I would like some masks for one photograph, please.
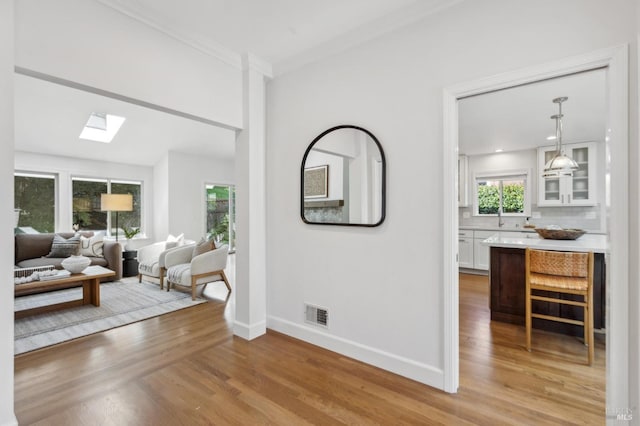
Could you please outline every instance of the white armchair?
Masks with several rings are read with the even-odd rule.
[[[193,257],[194,247],[179,247],[168,252],[165,257],[165,262],[167,282],[167,291],[170,291],[171,285],[183,287],[191,287],[192,299],[195,300],[197,286],[217,281],[224,281],[227,288],[231,293],[231,288],[224,271],[227,264],[228,254],[228,245],[223,245],[220,247],[203,253]]]
[[[177,248],[178,242],[161,241],[142,247],[137,250],[138,268],[138,278],[141,283],[143,276],[151,277],[159,280],[160,288],[163,289],[163,282],[166,271],[165,260],[166,253],[171,250]],[[193,249],[193,245],[189,246]]]

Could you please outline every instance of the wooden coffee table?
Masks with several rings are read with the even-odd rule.
[[[114,276],[116,272],[100,266],[88,266],[82,273],[74,274],[65,278],[33,282],[15,285],[15,296],[20,296],[40,293],[77,287],[82,287],[83,291],[83,295],[82,299],[75,300],[44,306],[33,308],[15,312],[15,319],[17,319],[32,315],[64,309],[72,307],[91,304],[95,306],[100,306],[100,279],[106,277]]]

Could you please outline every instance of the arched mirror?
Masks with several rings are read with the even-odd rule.
[[[366,129],[350,125],[340,125],[327,130],[315,138],[307,149],[302,160],[301,175],[301,215],[303,222],[311,224],[360,226],[374,227],[381,224],[385,217],[385,159],[383,150],[377,138]]]

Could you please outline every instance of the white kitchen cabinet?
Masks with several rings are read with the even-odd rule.
[[[563,177],[546,179],[542,177],[545,164],[555,155],[555,146],[542,147],[538,148],[538,206],[591,206],[597,204],[596,184],[597,174],[596,160],[597,156],[597,142],[588,142],[590,143],[568,144],[564,145],[565,154],[574,159],[579,164],[579,169],[574,172],[572,177]]]
[[[459,155],[458,160],[458,203],[459,207],[464,207],[469,205],[468,197],[468,189],[467,191],[468,183],[467,181],[468,177],[468,159],[466,155]]]
[[[489,269],[489,247],[482,244],[482,241],[496,233],[496,231],[467,230],[459,229],[459,267],[464,268],[481,270],[485,271]]]
[[[473,235],[474,231],[466,230],[459,230],[459,244],[458,248],[459,258],[459,267],[464,268],[474,268],[474,240]]]
[[[474,231],[474,245],[473,260],[474,258],[473,267],[474,269],[488,271],[489,269],[489,257],[490,247],[482,244],[485,239],[495,234],[495,231]]]

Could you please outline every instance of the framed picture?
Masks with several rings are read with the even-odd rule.
[[[317,198],[324,198],[328,197],[328,165],[304,168],[304,199]]]

